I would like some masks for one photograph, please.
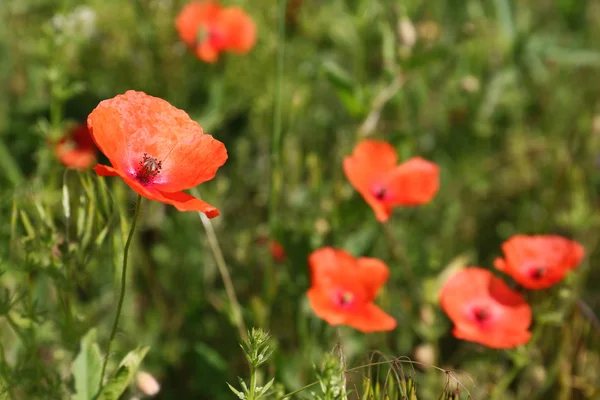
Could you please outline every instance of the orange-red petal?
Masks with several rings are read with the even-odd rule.
[[[209,135],[204,134],[202,128],[183,111],[174,107],[164,100],[137,91],[127,91],[126,93],[101,102],[92,112],[88,118],[88,126],[97,145],[110,161],[114,168],[131,177],[135,176],[136,170],[146,154],[162,163],[162,169],[152,183],[160,191],[175,192],[190,188],[214,177],[217,169],[225,163],[227,155],[224,145]]]
[[[136,180],[116,169],[105,165],[97,165],[94,169],[97,174],[101,176],[119,176],[135,191],[142,196],[152,200],[158,201],[175,206],[180,211],[198,211],[206,214],[208,218],[213,218],[219,215],[219,211],[213,206],[184,192],[164,192],[152,186],[144,186]]]
[[[356,308],[349,310],[341,309],[333,303],[329,295],[326,291],[313,287],[307,293],[311,307],[317,316],[321,318],[331,325],[347,325],[365,333],[381,331],[393,330],[397,324],[394,318],[387,314],[377,306],[371,303],[367,303]]]
[[[352,255],[345,250],[337,249],[330,247],[325,247],[316,250],[309,255],[309,262],[312,284],[315,286],[327,285],[340,279],[344,279],[350,273],[355,270],[355,265],[356,261]]]
[[[176,28],[183,42],[187,44],[190,47],[195,48],[197,43],[199,28],[203,26],[205,27],[217,20],[218,16],[221,11],[221,7],[218,3],[206,1],[199,1],[190,3],[183,7],[176,19]]]
[[[69,168],[80,170],[84,170],[89,168],[96,163],[97,158],[96,151],[96,147],[91,137],[86,124],[81,124],[70,131],[60,140],[55,144],[54,151],[57,157],[62,164]]]
[[[453,333],[458,338],[479,343],[495,348],[509,348],[526,343],[531,336],[529,329],[532,317],[532,311],[521,294],[510,289],[502,279],[496,277],[489,271],[476,267],[470,267],[455,274],[445,283],[442,289],[440,301],[443,309],[455,325]],[[485,310],[485,314],[480,321],[475,310]]]
[[[376,298],[380,288],[383,286],[390,276],[390,271],[386,264],[379,259],[367,257],[362,257],[357,259],[358,266],[359,280],[365,285],[370,301],[372,301]]]
[[[423,159],[419,157],[415,157],[397,166],[391,173],[384,185],[387,190],[387,195],[384,203],[391,205],[402,205],[407,206],[424,204],[430,202],[437,193],[440,185],[439,176],[439,167],[434,163]]]
[[[254,23],[250,17],[241,9],[237,7],[224,8],[218,18],[218,25],[226,35],[226,39],[224,44],[224,48],[231,51],[242,54],[247,53],[254,45],[256,41],[256,28]]]
[[[567,272],[576,268],[581,262],[585,254],[584,248],[578,243],[556,235],[515,235],[502,244],[502,248],[506,258],[497,258],[494,263],[497,269],[510,275],[513,279],[526,288],[536,290],[550,287],[558,283],[566,276]]]
[[[389,172],[395,168],[397,161],[397,155],[395,149],[388,143],[383,141],[367,140],[363,140],[355,148],[351,156],[346,157],[343,162],[343,169],[348,179],[353,186],[373,209],[379,222],[384,222],[388,220],[391,214],[391,206],[384,204],[373,195],[373,185],[379,184],[383,184]]]
[[[219,50],[214,47],[210,42],[204,41],[197,46],[195,50],[197,57],[203,61],[210,63],[214,63],[218,60]]]

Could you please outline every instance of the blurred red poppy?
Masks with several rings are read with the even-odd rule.
[[[353,154],[344,159],[343,166],[346,176],[350,182],[375,212],[377,220],[384,222],[388,220],[394,206],[411,206],[424,204],[431,201],[439,189],[439,168],[436,164],[417,157],[411,159],[397,166],[397,155],[395,149],[388,143],[383,141],[363,140],[354,150]]]
[[[69,168],[80,170],[84,170],[90,168],[96,163],[97,157],[97,150],[86,124],[80,124],[71,129],[66,135],[57,142],[54,148],[55,153],[60,162]]]
[[[506,259],[497,258],[494,263],[497,269],[506,273],[522,286],[529,289],[543,289],[553,286],[563,279],[568,271],[575,269],[581,262],[585,253],[584,248],[578,243],[556,235],[515,235],[503,243],[502,248]]]
[[[182,9],[176,20],[176,27],[183,42],[193,50],[199,59],[211,63],[217,61],[219,53],[223,51],[229,51],[241,54],[248,53],[256,42],[256,29],[253,21],[243,10],[237,7],[230,7],[224,8],[216,2],[207,1],[191,2]]]
[[[275,240],[271,240],[269,243],[269,249],[274,260],[278,262],[282,262],[285,260],[286,256],[285,250],[281,243]]]
[[[492,348],[510,348],[525,344],[529,341],[531,334],[528,329],[531,323],[532,315],[531,309],[521,294],[510,289],[503,280],[493,275],[490,271],[477,267],[469,267],[457,273],[444,283],[441,293],[441,306],[454,324],[453,335],[457,338],[482,344]]]
[[[502,349],[510,348],[522,345],[528,342],[531,337],[529,330],[531,323],[531,309],[521,294],[510,289],[503,280],[493,275],[490,271],[477,267],[469,267],[452,276],[442,287],[441,296],[442,308],[454,323],[454,328],[452,332],[456,338],[482,344],[491,348]]]
[[[312,308],[316,315],[323,319],[331,325],[348,325],[362,332],[386,331],[396,328],[396,321],[373,303],[381,286],[386,282],[389,276],[389,270],[383,262],[377,259],[364,257],[356,259],[350,254],[343,250],[326,247],[313,252],[309,258],[312,285],[307,294]]]
[[[95,172],[101,176],[119,176],[137,193],[147,198],[175,206],[179,211],[201,211],[211,218],[219,215],[219,211],[214,207],[182,191],[214,178],[218,168],[224,164],[227,158],[227,153],[223,144],[203,132],[202,128],[183,111],[172,106],[164,100],[150,96],[142,92],[128,91],[126,93],[101,102],[88,117],[88,127],[97,146],[111,162],[112,166],[96,165]]]

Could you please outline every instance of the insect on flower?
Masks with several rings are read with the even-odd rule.
[[[150,96],[142,92],[129,91],[111,99],[102,101],[88,117],[88,126],[94,140],[99,148],[111,162],[112,166],[96,165],[95,172],[101,176],[119,176],[137,193],[147,198],[175,206],[179,211],[201,211],[211,218],[219,215],[219,211],[214,207],[182,191],[214,178],[218,168],[224,164],[227,159],[227,153],[223,143],[204,133],[201,127],[184,112],[172,106],[164,100]]]
[[[511,348],[527,343],[531,337],[530,327],[532,318],[532,311],[521,294],[510,289],[503,280],[493,275],[490,271],[477,267],[469,267],[453,275],[443,286],[440,299],[442,308],[454,324],[453,334],[456,338],[482,344],[492,348]]]
[[[346,251],[327,247],[314,251],[309,257],[309,261],[312,285],[307,294],[311,306],[316,315],[323,319],[331,325],[347,325],[363,332],[368,332],[394,330],[397,321],[372,302],[377,296],[379,290],[389,277],[389,270],[383,262],[374,258],[361,257],[356,259]]]
[[[505,258],[497,258],[494,263],[497,269],[508,274],[517,282],[524,287],[530,289],[543,289],[553,286],[562,280],[570,270],[577,268],[585,254],[584,248],[578,243],[556,235],[515,235],[501,245]]]
[[[345,158],[343,164],[344,171],[349,181],[371,207],[375,213],[378,221],[383,222],[387,221],[391,215],[393,208],[399,206],[412,206],[425,204],[431,201],[439,189],[439,167],[435,164],[418,157],[413,158],[397,166],[397,155],[395,150],[388,142],[371,140],[364,140],[356,146],[352,155]]]

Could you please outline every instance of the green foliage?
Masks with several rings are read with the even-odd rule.
[[[327,376],[346,381],[348,398],[410,398],[436,399],[456,397],[456,382],[447,383],[430,364],[466,371],[460,378],[474,398],[527,400],[583,398],[592,400],[600,395],[600,341],[598,336],[600,215],[598,210],[600,131],[600,1],[562,0],[557,2],[489,1],[290,0],[286,16],[284,72],[281,78],[282,133],[277,182],[271,181],[271,133],[276,94],[276,59],[280,45],[278,13],[272,0],[230,0],[223,3],[244,7],[256,21],[259,40],[249,55],[225,55],[213,66],[201,62],[180,42],[173,22],[184,0],[21,0],[0,2],[0,282],[0,400],[90,398],[98,354],[103,358],[117,301],[124,240],[132,217],[135,194],[116,178],[99,178],[92,172],[66,171],[54,155],[52,144],[74,124],[83,122],[98,102],[133,88],[163,98],[186,112],[226,146],[230,158],[214,179],[199,187],[203,199],[219,208],[222,216],[212,220],[247,326],[261,326],[273,338],[258,337],[240,353],[233,313],[212,252],[197,216],[150,201],[142,212],[132,247],[123,314],[109,360],[120,360],[131,348],[150,346],[153,351],[132,353],[120,367],[109,362],[111,398],[138,395],[131,380],[140,362],[161,381],[161,398],[229,399],[232,395],[226,383],[247,375],[247,362],[256,373],[254,385],[245,380],[234,389],[245,397],[274,381],[265,395],[277,399],[319,381],[289,398],[334,395]],[[526,294],[534,309],[533,341],[519,350],[498,351],[454,339],[450,322],[439,308],[438,289],[453,270],[473,264],[492,269],[502,241],[517,233],[557,233],[574,238],[586,246],[586,261],[554,289]],[[394,332],[365,335],[344,327],[336,331],[315,316],[304,295],[310,284],[306,258],[315,248],[327,245],[345,248],[357,256],[377,257],[388,264],[392,276],[376,302],[399,321]],[[397,210],[384,227],[343,175],[342,160],[363,137],[387,140],[397,149],[400,161],[417,155],[435,161],[441,168],[441,190],[431,205]],[[349,374],[374,350],[415,360],[415,372],[405,376],[397,372]],[[261,237],[280,240],[286,252],[286,261],[274,262]],[[337,342],[343,350],[344,360],[329,351]],[[270,189],[275,186],[276,206],[269,206]],[[460,385],[462,399],[470,394]]]
[[[74,360],[71,368],[75,383],[75,393],[72,400],[90,400],[94,399],[99,387],[102,364],[102,359],[99,346],[96,342],[96,330],[92,329],[81,339],[81,347],[78,355]]]
[[[107,383],[105,383],[97,397],[97,400],[118,400],[129,385],[147,353],[149,351],[149,347],[140,348],[140,347],[128,353],[119,365],[114,376],[110,377]]]

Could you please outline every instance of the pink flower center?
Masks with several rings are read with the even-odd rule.
[[[153,157],[147,155],[147,153],[144,153],[143,160],[139,162],[136,172],[136,179],[141,183],[145,185],[152,184],[155,178],[160,172],[162,168],[162,161],[157,161],[157,159]]]
[[[355,302],[355,296],[352,292],[348,291],[339,291],[334,294],[334,296],[333,300],[336,305],[343,308],[350,308]]]

